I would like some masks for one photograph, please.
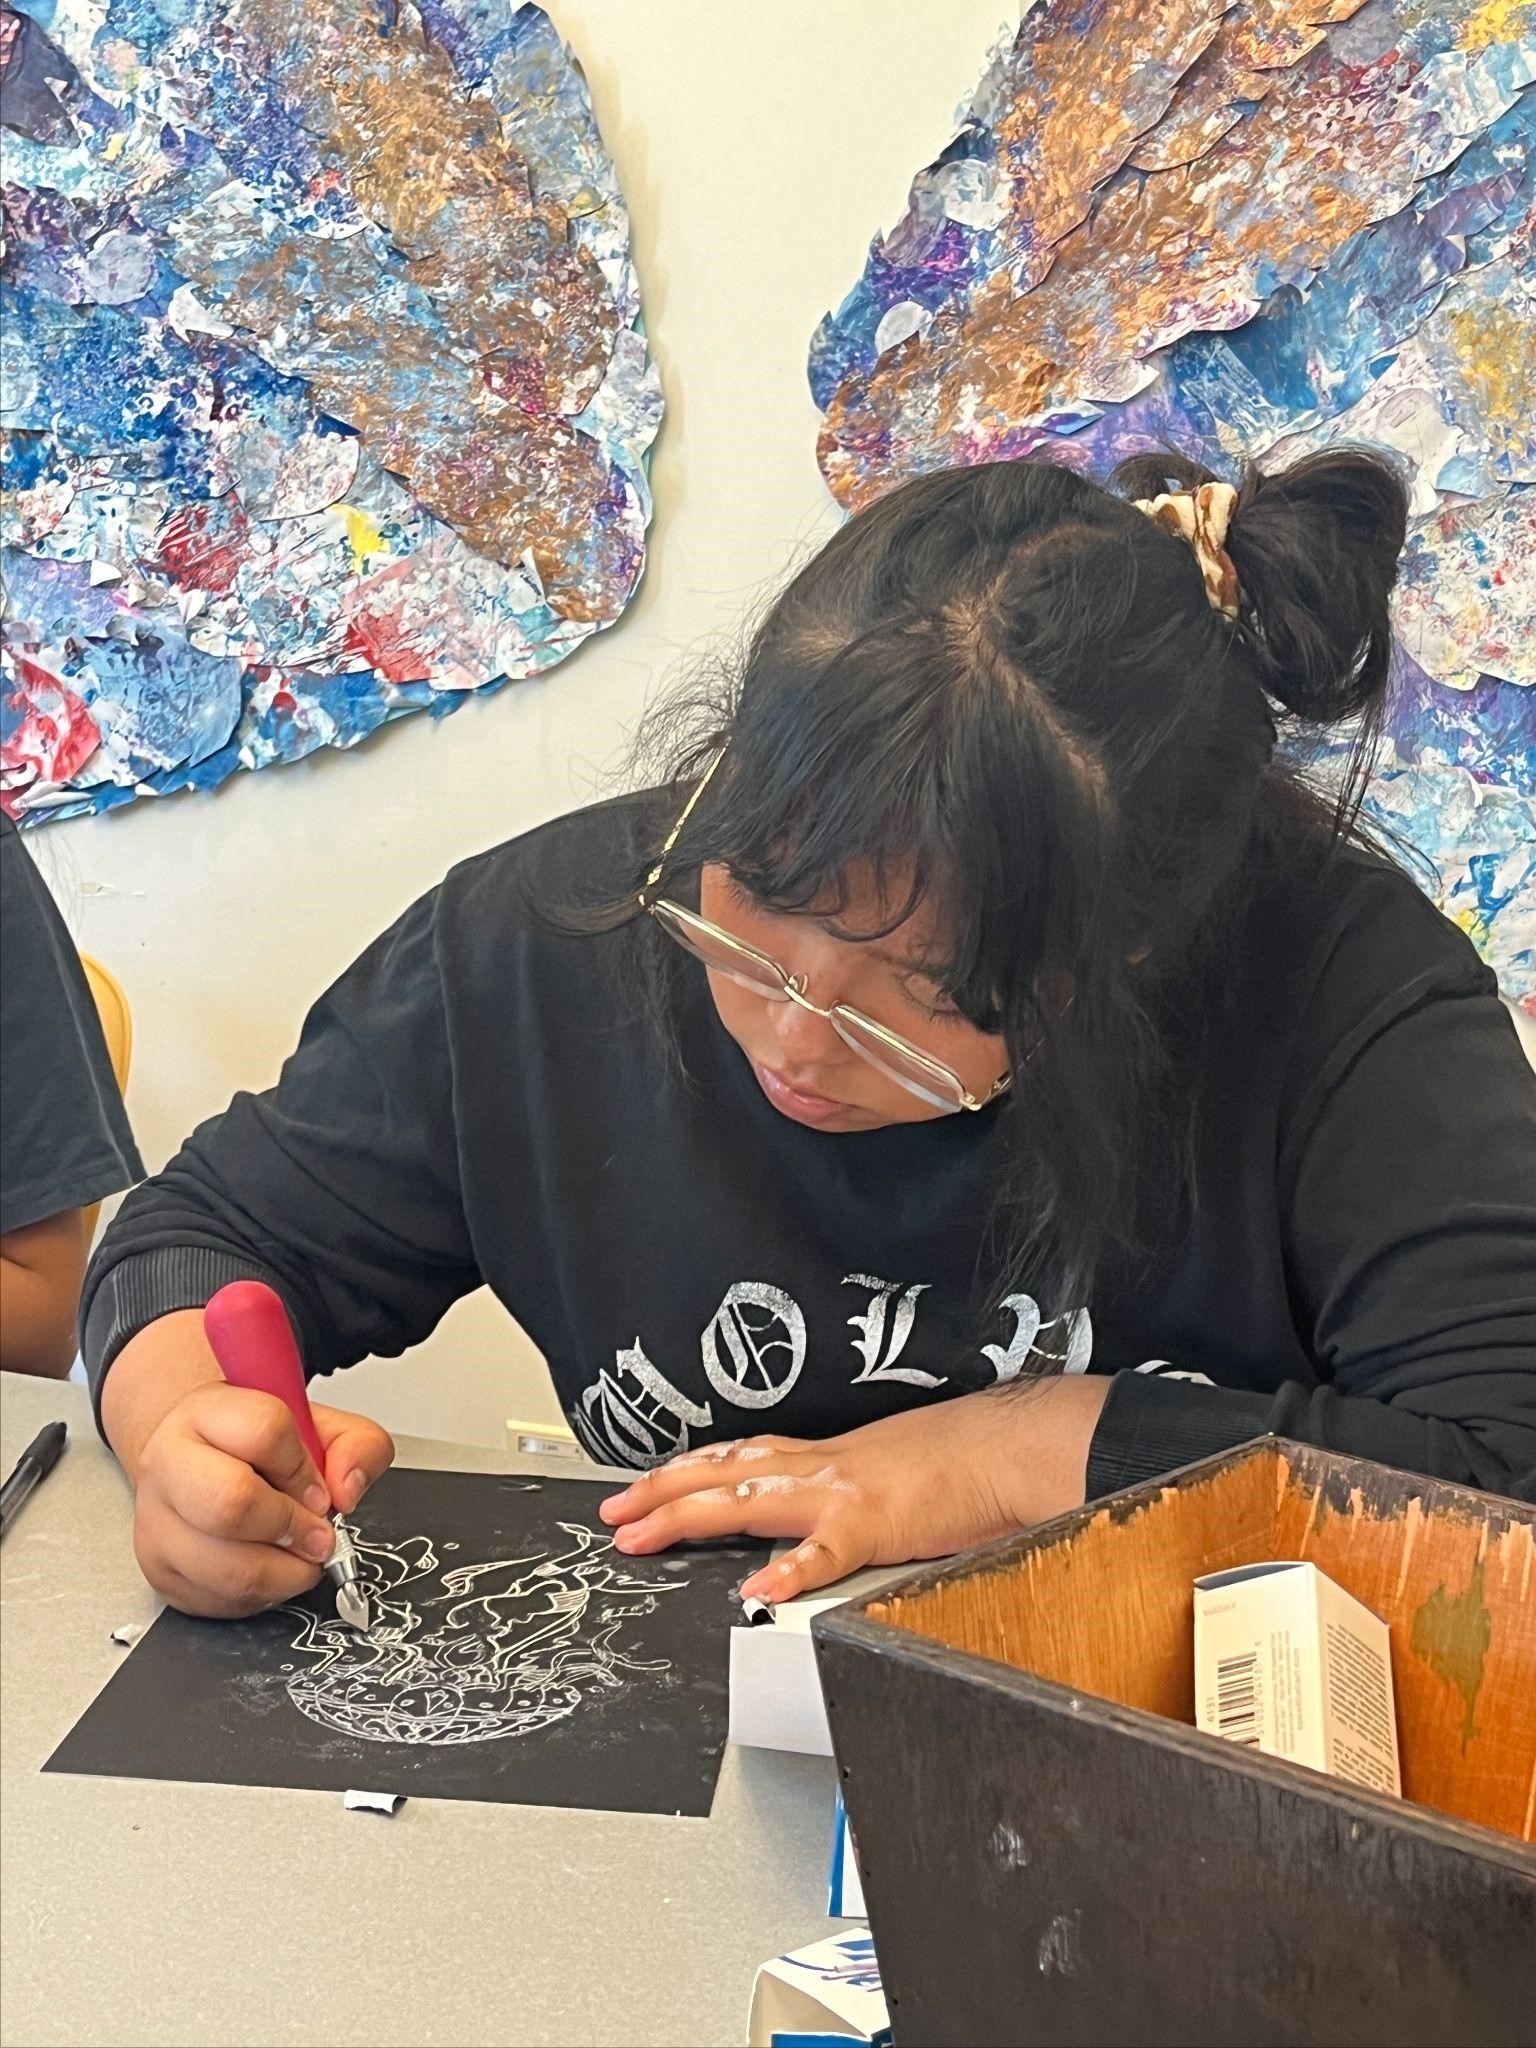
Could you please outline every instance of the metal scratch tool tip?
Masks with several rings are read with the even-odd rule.
[[[336,1547],[325,1569],[335,1586],[336,1609],[340,1618],[357,1631],[365,1633],[371,1628],[371,1606],[360,1577],[355,1546],[351,1533],[342,1522],[336,1521]]]

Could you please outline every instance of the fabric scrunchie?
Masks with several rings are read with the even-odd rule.
[[[1230,621],[1238,618],[1240,597],[1237,573],[1224,544],[1239,492],[1231,484],[1217,482],[1202,484],[1192,492],[1173,493],[1134,502],[1155,523],[1193,548],[1210,604]]]

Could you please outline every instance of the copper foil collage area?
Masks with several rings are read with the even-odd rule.
[[[852,511],[905,478],[950,465],[1038,455],[1104,480],[1126,456],[1173,445],[1233,483],[1247,461],[1272,469],[1334,444],[1385,450],[1412,481],[1411,523],[1397,603],[1399,670],[1370,808],[1376,823],[1423,850],[1425,885],[1498,970],[1506,994],[1536,1008],[1536,277],[1536,4],[1408,1],[1047,0],[998,47],[946,150],[913,180],[904,218],[873,246],[861,277],[812,340],[809,377],[823,418],[818,453],[830,489]]]

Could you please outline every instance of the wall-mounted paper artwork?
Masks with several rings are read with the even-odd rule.
[[[402,713],[453,711],[466,695],[546,670],[619,616],[641,576],[650,503],[644,467],[662,404],[647,354],[624,205],[577,65],[539,7],[487,0],[18,0],[0,11],[5,172],[4,581],[0,797],[26,823],[166,793],[359,740]]]
[[[1277,466],[1326,443],[1369,444],[1394,450],[1413,478],[1413,521],[1397,611],[1403,662],[1372,807],[1431,858],[1433,892],[1498,967],[1506,992],[1536,1006],[1536,336],[1536,3],[1506,0],[1039,0],[993,60],[945,153],[914,179],[904,220],[873,245],[861,279],[812,343],[810,381],[824,420],[818,454],[831,491],[851,510],[905,477],[952,464],[1043,454],[1103,477],[1127,454],[1173,443],[1235,481],[1246,458]]]

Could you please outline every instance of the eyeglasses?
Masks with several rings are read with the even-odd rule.
[[[830,1023],[843,1043],[877,1070],[926,1103],[946,1113],[980,1112],[1010,1087],[1010,1077],[1004,1073],[983,1098],[973,1095],[950,1067],[845,1003],[823,1008],[808,1000],[803,977],[789,974],[779,963],[690,909],[652,893],[659,887],[666,862],[693,810],[725,755],[723,747],[714,757],[669,834],[636,900],[681,947],[710,969],[771,1002],[791,1002]]]

